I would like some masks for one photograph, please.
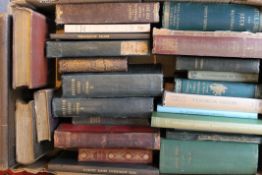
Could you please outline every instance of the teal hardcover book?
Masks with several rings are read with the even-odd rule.
[[[260,97],[260,95],[259,86],[255,84],[245,83],[228,82],[218,81],[198,80],[193,80],[177,78],[175,80],[175,92],[180,93],[196,94],[205,95],[224,96],[235,97],[252,98],[256,98]]]
[[[176,30],[189,30],[212,31],[221,30],[242,31],[246,31],[257,32],[261,30],[260,23],[260,13],[259,9],[253,6],[235,4],[217,3],[202,3],[180,2],[164,2],[163,23],[163,27],[166,28]]]
[[[258,144],[240,143],[223,142],[203,141],[186,141],[166,139],[161,139],[160,162],[160,173],[175,174],[239,174],[256,174],[257,170],[258,158]]]

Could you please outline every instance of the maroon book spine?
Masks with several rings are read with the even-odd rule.
[[[154,29],[153,34],[154,45],[153,49],[153,53],[157,54],[180,55],[208,56],[231,57],[254,58],[262,58],[262,34],[258,33],[236,32],[213,32],[191,31],[173,31],[165,29]]]
[[[159,22],[159,3],[92,3],[88,4],[60,4],[56,5],[56,23],[59,24],[102,24],[131,23],[148,23]]]
[[[100,149],[94,148],[96,149],[88,148],[82,148],[84,149],[79,149],[78,156],[78,161],[87,162],[96,162],[115,163],[133,163],[148,164],[152,163],[153,158],[153,152],[152,150],[138,149]]]
[[[56,148],[68,149],[81,148],[137,148],[146,149],[159,150],[160,148],[160,134],[159,132],[147,133],[140,132],[131,133],[133,132],[125,133],[100,133],[80,132],[55,131],[54,138],[54,144]]]

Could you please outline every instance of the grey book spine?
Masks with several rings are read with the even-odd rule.
[[[47,42],[47,46],[46,47],[47,57],[51,58],[72,57],[77,57],[100,56],[116,56],[145,55],[149,55],[149,45],[148,41],[140,40],[133,40],[129,41],[51,41]]]
[[[129,98],[54,98],[52,102],[53,111],[54,117],[92,117],[96,116],[103,117],[150,117],[153,110],[153,98],[146,98],[133,97]]]
[[[163,89],[163,75],[160,73],[129,73],[131,74],[126,73],[112,74],[108,73],[100,74],[95,74],[89,73],[91,74],[64,74],[62,77],[62,81],[63,97],[129,97],[136,96],[134,97],[143,96],[161,96]]]
[[[180,56],[176,57],[176,70],[198,70],[209,71],[230,72],[253,73],[259,73],[259,69],[260,63],[259,59],[245,59],[229,58],[209,57],[197,57],[183,56]]]

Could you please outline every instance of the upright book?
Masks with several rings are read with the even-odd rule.
[[[0,79],[0,90],[1,88],[0,95],[0,142],[1,146],[0,147],[0,170],[4,170],[10,168],[16,164],[15,155],[15,129],[14,131],[15,125],[15,100],[14,93],[12,89],[12,82],[11,73],[12,69],[11,60],[10,42],[11,38],[10,31],[11,31],[10,27],[10,18],[7,14],[0,13],[0,44],[1,42],[0,51],[0,64],[1,68]]]
[[[96,73],[74,74],[68,74],[62,75],[62,81],[63,97],[76,97],[80,98],[87,97],[131,97],[148,96],[152,97],[155,96],[161,96],[163,89],[163,76],[161,68],[159,65],[134,65],[129,67],[128,72],[114,73],[106,73],[100,74]]]
[[[186,141],[166,139],[161,139],[160,164],[160,173],[177,174],[256,174],[258,165],[258,144],[237,143],[223,142],[201,141]]]
[[[47,32],[47,25],[45,16],[28,8],[16,7],[13,10],[13,21],[14,25],[13,36],[13,88],[21,87],[25,86],[31,89],[45,86],[47,83],[47,60],[45,57],[45,43]]]
[[[175,30],[192,30],[213,31],[222,30],[241,31],[245,31],[258,32],[261,30],[260,17],[260,11],[258,7],[242,5],[234,4],[212,3],[205,3],[183,2],[164,2],[163,19],[163,27]]]
[[[178,55],[201,56],[210,56],[225,57],[258,58],[262,58],[262,51],[261,47],[259,47],[262,43],[262,34],[260,33],[239,32],[223,31],[208,32],[198,31],[183,31],[179,30],[157,29],[153,29],[153,53],[158,54]]]
[[[119,24],[128,23],[126,24],[133,23],[150,23],[159,22],[159,3],[101,3],[93,3],[89,4],[56,4],[56,23],[59,24]]]

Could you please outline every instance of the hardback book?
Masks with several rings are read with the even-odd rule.
[[[169,29],[176,30],[213,31],[222,30],[241,31],[245,31],[258,32],[261,30],[260,17],[260,11],[258,7],[242,5],[234,4],[212,3],[205,3],[183,2],[165,2],[164,5],[162,26]]]
[[[128,41],[48,41],[46,50],[48,59],[49,58],[53,58],[70,57],[70,58],[75,57],[80,57],[109,56],[132,56],[138,55],[136,56],[148,55],[149,53],[149,45],[148,41],[144,40],[130,40]]]
[[[39,90],[34,93],[34,109],[36,113],[36,125],[37,137],[37,141],[39,142],[47,140],[47,141],[51,141],[52,135],[55,128],[58,122],[52,115],[51,103],[53,96],[53,89],[42,89],[44,90]]]
[[[135,164],[130,164],[112,163],[108,163],[86,162],[78,162],[77,159],[77,154],[73,153],[64,152],[59,156],[52,160],[48,163],[48,170],[51,171],[57,172],[58,171],[65,171],[75,173],[83,173],[87,175],[87,173],[94,174],[101,174],[122,175],[132,175],[136,174],[147,175],[159,175],[159,171],[158,168],[151,166],[153,165]]]
[[[77,25],[71,24],[68,24],[64,25],[64,33],[144,33],[149,32],[151,31],[150,24],[97,24],[91,25],[93,24]]]
[[[166,128],[182,130],[196,131],[215,132],[238,134],[258,135],[262,135],[262,120],[232,118],[222,117],[211,116],[197,115],[182,114],[170,113],[154,112],[152,115],[151,126],[153,127],[162,128]]]
[[[125,97],[123,98],[53,98],[52,105],[53,113],[54,117],[92,117],[96,116],[103,117],[117,117],[115,118],[122,117],[150,117],[153,110],[153,98],[149,97]]]
[[[71,98],[76,97],[80,98],[89,97],[137,97],[150,96],[148,97],[160,96],[162,95],[163,87],[163,76],[162,71],[160,65],[133,65],[128,68],[128,72],[110,73],[95,73],[73,74],[66,74],[62,75],[62,83],[63,97],[67,97]]]
[[[190,141],[205,141],[224,142],[228,142],[247,143],[252,143],[259,144],[262,142],[261,137],[255,135],[251,135],[233,134],[216,133],[208,132],[195,132],[180,130],[174,130],[168,129],[166,132],[166,138],[169,139],[177,140]]]
[[[153,158],[153,152],[152,150],[140,149],[108,149],[110,148],[101,149],[93,148],[95,149],[89,148],[82,148],[78,150],[78,161],[83,162],[96,162],[115,163],[126,163],[145,164],[152,164]]]
[[[225,96],[234,97],[255,98],[259,98],[261,97],[260,93],[261,86],[256,84],[246,83],[229,82],[219,81],[199,80],[192,80],[187,79],[175,78],[175,87],[174,91],[177,93],[197,94],[204,95]]]
[[[113,3],[118,2],[141,2],[141,0],[73,0],[75,1],[69,0],[56,0],[56,3],[59,4],[65,4],[67,3],[72,4],[77,3],[75,4],[86,3],[104,3],[115,2]]]
[[[89,34],[83,33],[85,34],[79,33],[54,33],[49,35],[52,40],[136,40],[134,39],[141,40],[149,40],[150,38],[150,33],[95,33]]]
[[[221,81],[240,82],[253,83],[257,83],[258,81],[259,75],[255,73],[246,73],[228,72],[223,72],[205,71],[188,71],[188,77],[189,79],[198,80],[208,80]]]
[[[239,112],[258,113],[262,113],[262,100],[258,99],[245,98],[235,97],[210,96],[206,95],[186,94],[177,93],[165,91],[164,94],[163,101],[163,105],[169,107],[180,107],[185,108],[202,109],[211,110],[232,111]]]
[[[57,148],[67,149],[88,148],[134,148],[141,149],[160,150],[160,134],[159,130],[151,128],[145,127],[139,127],[117,126],[94,126],[82,125],[64,124],[60,124],[58,128],[55,130],[54,137],[54,146]]]
[[[56,23],[59,24],[116,24],[149,23],[154,23],[159,22],[159,3],[101,3],[87,3],[83,4],[56,4]]]
[[[0,125],[0,170],[5,170],[12,167],[16,164],[15,155],[15,129],[14,131],[15,125],[15,95],[12,89],[11,70],[12,65],[11,58],[11,46],[10,42],[11,38],[11,22],[10,17],[6,14],[0,12],[0,44],[1,42],[0,51],[0,64],[1,68],[0,79]]]
[[[236,143],[221,142],[203,141],[186,141],[166,139],[161,139],[160,164],[160,173],[175,174],[256,174],[258,165],[258,144]]]
[[[138,118],[132,117],[124,118],[106,117],[76,117],[72,118],[72,124],[95,125],[118,125],[135,126],[148,126],[150,125],[149,120],[149,118]]]
[[[230,72],[251,73],[259,73],[259,69],[260,63],[259,59],[251,59],[231,58],[211,57],[207,57],[181,56],[177,56],[176,59],[176,70],[184,70],[205,71],[226,72]]]
[[[178,30],[158,29],[154,28],[153,33],[153,53],[156,54],[179,55],[198,56],[212,56],[217,57],[256,58],[262,58],[262,48],[258,46],[262,45],[262,34],[260,33],[241,32],[221,31],[217,31],[213,32],[209,31],[186,31]],[[232,51],[232,46],[235,48]]]
[[[22,87],[26,86],[31,89],[42,87],[47,84],[47,60],[45,57],[45,43],[47,32],[47,25],[45,16],[28,8],[16,7],[13,10],[13,64],[13,88]]]
[[[87,72],[126,72],[128,69],[128,61],[127,57],[99,57],[95,58],[73,58],[59,59],[58,62],[58,69],[59,73],[68,73]]]
[[[170,1],[178,2],[199,2],[203,3],[203,2],[207,3],[205,2],[212,3],[233,3],[240,4],[255,5],[259,6],[262,5],[262,2],[259,0],[243,0],[245,1],[241,0],[171,0]],[[155,1],[169,1],[170,0],[167,0],[144,0],[145,2],[150,1],[148,2],[152,1],[150,2]]]
[[[228,111],[213,110],[205,109],[199,109],[184,107],[170,107],[158,105],[157,108],[157,112],[171,113],[184,114],[198,115],[211,116],[225,117],[236,118],[242,118],[253,119],[257,119],[259,114],[255,113],[242,112]]]
[[[52,148],[52,142],[47,141],[39,142],[38,143],[37,136],[36,115],[38,115],[35,110],[34,107],[34,101],[31,101],[27,103],[17,100],[16,105],[15,118],[16,126],[15,131],[16,129],[16,161],[21,164],[30,164],[34,162],[48,153]]]

